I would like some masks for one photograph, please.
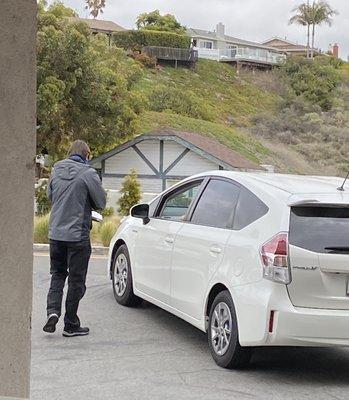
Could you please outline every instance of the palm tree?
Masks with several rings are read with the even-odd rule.
[[[90,14],[94,17],[92,18],[97,18],[99,13],[103,14],[103,9],[105,6],[105,1],[107,0],[85,0],[86,2],[86,4],[85,9],[89,9],[90,10]]]
[[[290,18],[289,23],[292,24],[296,23],[296,24],[307,27],[307,58],[309,58],[310,54],[310,28],[312,24],[311,13],[311,7],[308,0],[307,3],[303,3],[294,8],[291,12],[296,13]]]
[[[311,9],[311,17],[312,33],[311,56],[312,59],[314,56],[315,31],[316,26],[325,23],[331,26],[332,24],[332,17],[339,13],[331,7],[327,1],[320,1],[318,2],[314,0]]]

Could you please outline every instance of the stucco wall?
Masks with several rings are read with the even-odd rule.
[[[0,27],[0,169],[0,321],[0,396],[23,398],[29,398],[30,342],[30,325],[32,294],[32,237],[35,137],[35,68],[36,0],[1,0]]]

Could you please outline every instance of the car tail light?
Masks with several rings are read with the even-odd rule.
[[[291,277],[288,259],[288,234],[285,232],[281,232],[276,235],[260,247],[260,254],[263,265],[263,274],[264,278],[268,279],[275,282],[287,284],[291,283]]]

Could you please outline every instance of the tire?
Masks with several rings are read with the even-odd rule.
[[[111,272],[113,289],[115,300],[121,305],[129,307],[135,306],[141,303],[142,301],[139,297],[135,296],[133,290],[133,286],[131,266],[128,250],[126,245],[121,245],[118,249],[113,259]]]
[[[238,369],[246,367],[249,363],[252,353],[252,348],[240,346],[239,339],[237,322],[234,304],[230,294],[227,290],[226,290],[219,293],[214,300],[210,310],[208,332],[208,341],[210,350],[213,358],[218,366],[230,369]]]

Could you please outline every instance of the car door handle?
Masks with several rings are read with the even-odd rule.
[[[134,229],[133,227],[132,232],[137,233],[138,233],[138,231],[135,227]]]
[[[165,242],[171,244],[175,243],[174,242],[174,238],[169,236],[168,236],[165,238]]]
[[[220,254],[222,251],[222,249],[218,247],[214,246],[212,246],[211,248],[210,246],[210,251],[211,253]]]

